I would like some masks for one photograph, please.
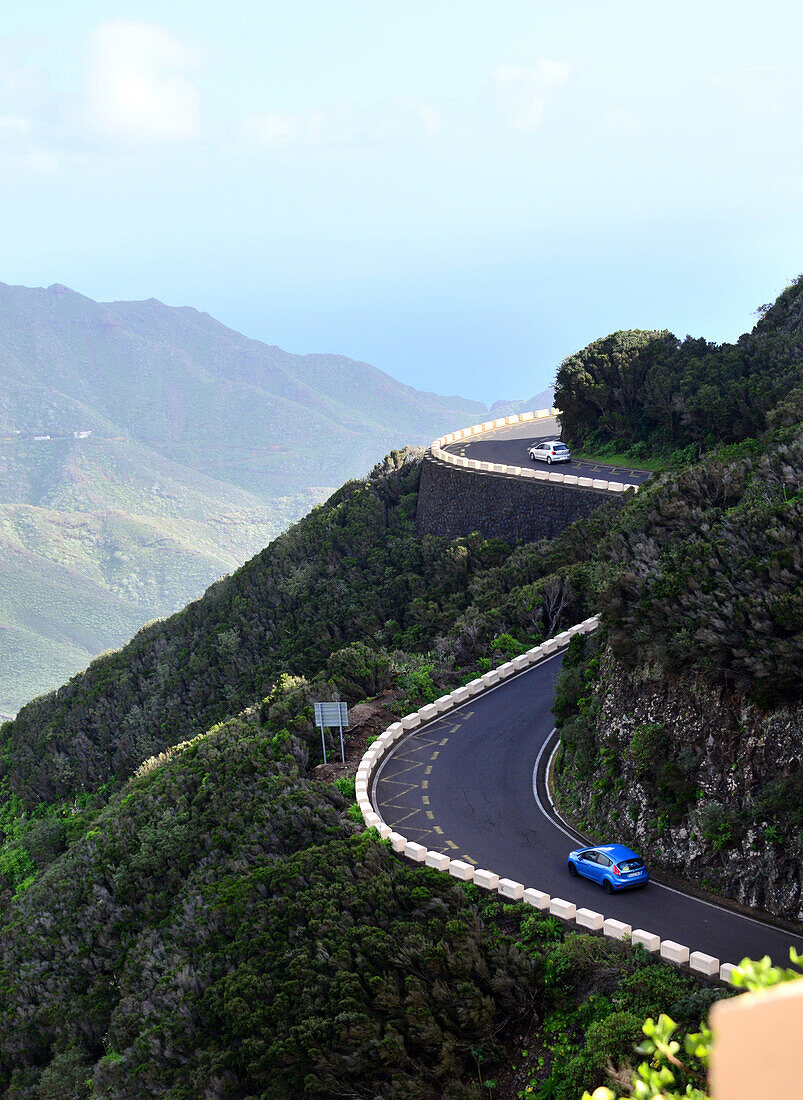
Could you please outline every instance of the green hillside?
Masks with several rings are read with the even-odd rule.
[[[283,528],[320,499],[323,491],[315,488],[267,504],[253,494],[191,472],[129,441],[91,439],[83,441],[12,441],[0,446],[0,500],[0,559],[4,563],[0,585],[0,617],[4,630],[0,644],[0,713],[15,713],[25,701],[64,682],[104,649],[120,647],[146,621],[172,613],[203,592],[208,585],[252,556]],[[74,592],[88,602],[80,644],[66,635],[65,624],[74,618]]]
[[[415,391],[372,367],[336,356],[295,356],[253,341],[190,308],[174,309],[156,301],[102,305],[58,285],[45,290],[0,285],[0,554],[6,546],[27,552],[5,576],[6,646],[0,666],[0,712],[13,713],[28,699],[61,683],[101,650],[123,643],[143,622],[173,612],[248,559],[351,474],[361,473],[401,437],[424,443],[459,421],[475,419],[485,413],[484,405]],[[86,622],[108,624],[95,640],[77,647],[65,639],[58,623],[71,615],[62,602],[76,578],[96,609]],[[15,610],[35,591],[40,625],[24,624]]]
[[[696,1028],[719,992],[665,967],[640,950],[562,931],[554,922],[399,860],[355,817],[351,781],[322,768],[310,701],[340,695],[371,716],[371,730],[597,610],[604,627],[591,641],[573,643],[555,703],[565,748],[556,763],[560,804],[587,830],[635,830],[656,867],[695,868],[695,882],[797,921],[794,870],[801,860],[799,747],[803,638],[800,546],[803,427],[794,416],[794,369],[762,432],[711,447],[701,460],[682,454],[637,493],[603,507],[556,538],[511,548],[499,540],[416,538],[414,521],[421,452],[394,452],[365,479],[350,481],[246,564],[180,612],[139,632],[122,650],[102,657],[58,691],[29,703],[3,730],[0,763],[0,1085],[8,1097],[140,1095],[262,1097],[355,1095],[397,1099],[536,1095],[571,1100],[604,1081],[626,1089],[643,1016],[669,1012],[683,1033]],[[705,1085],[705,1066],[695,1062],[677,1086]],[[366,736],[359,728],[349,743],[352,770]],[[793,363],[798,328],[786,329]]]
[[[38,685],[41,690],[57,685],[86,666],[98,650],[116,647],[140,625],[144,611],[126,599],[113,596],[107,587],[21,548],[17,539],[12,541],[0,536],[0,552],[3,562],[0,580],[0,713],[13,714],[30,694],[31,686]],[[4,526],[4,518],[0,512],[0,526]]]

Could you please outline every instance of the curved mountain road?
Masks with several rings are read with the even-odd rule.
[[[566,868],[566,853],[579,844],[551,810],[543,777],[553,738],[552,689],[563,656],[559,653],[420,728],[401,740],[383,761],[371,782],[371,800],[387,823],[410,840],[572,902],[688,946],[728,962],[769,954],[776,964],[788,963],[790,944],[803,952],[803,938],[652,881],[647,887],[610,897],[588,880],[570,878]],[[650,865],[650,850],[641,853]]]
[[[443,450],[475,461],[496,463],[511,466],[529,466],[554,472],[609,480],[629,484],[641,485],[650,476],[648,472],[627,466],[616,466],[580,461],[551,465],[532,462],[527,452],[528,445],[535,441],[559,438],[560,426],[554,416],[485,431],[481,436],[466,438],[446,445]]]

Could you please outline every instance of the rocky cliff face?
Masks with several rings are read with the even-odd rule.
[[[799,703],[767,711],[712,687],[703,676],[672,679],[645,664],[628,670],[607,652],[586,673],[586,681],[598,675],[596,686],[580,707],[581,715],[565,725],[563,753],[557,758],[556,781],[560,804],[593,832],[634,846],[657,872],[664,869],[755,908],[793,920],[803,920],[803,770],[801,766],[803,707]]]

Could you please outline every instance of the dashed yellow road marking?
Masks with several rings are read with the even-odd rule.
[[[438,759],[437,758],[439,754],[439,750],[435,750],[432,754],[430,758],[432,760]]]
[[[465,861],[470,863],[475,866],[477,865],[477,861],[468,855],[464,854],[462,857]]]
[[[444,738],[440,741],[440,746],[442,747],[446,745],[448,743],[449,739],[448,737]]]
[[[458,845],[453,842],[449,840],[448,840],[444,843],[450,848],[456,850],[458,849]]]
[[[429,775],[430,774],[432,770],[432,766],[430,765],[425,768],[425,775]]]
[[[422,789],[427,789],[428,787],[428,780],[424,779],[423,781],[422,779],[421,785]]]
[[[425,806],[430,804],[430,800],[429,796],[422,796],[422,802]]]
[[[443,835],[443,829],[437,825],[433,827],[435,833],[440,834],[438,835]]]
[[[426,812],[427,819],[434,820],[434,814],[432,811],[428,810]]]

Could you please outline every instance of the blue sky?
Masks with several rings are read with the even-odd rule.
[[[801,7],[787,2],[650,5],[612,0],[568,0],[560,5],[514,0],[240,0],[236,3],[30,3],[4,14],[0,44],[0,281],[33,285],[61,282],[100,300],[154,297],[203,309],[244,333],[296,352],[337,352],[371,362],[413,386],[485,400],[529,397],[552,381],[562,357],[617,328],[664,328],[725,341],[753,326],[753,312],[803,269],[803,92]]]

